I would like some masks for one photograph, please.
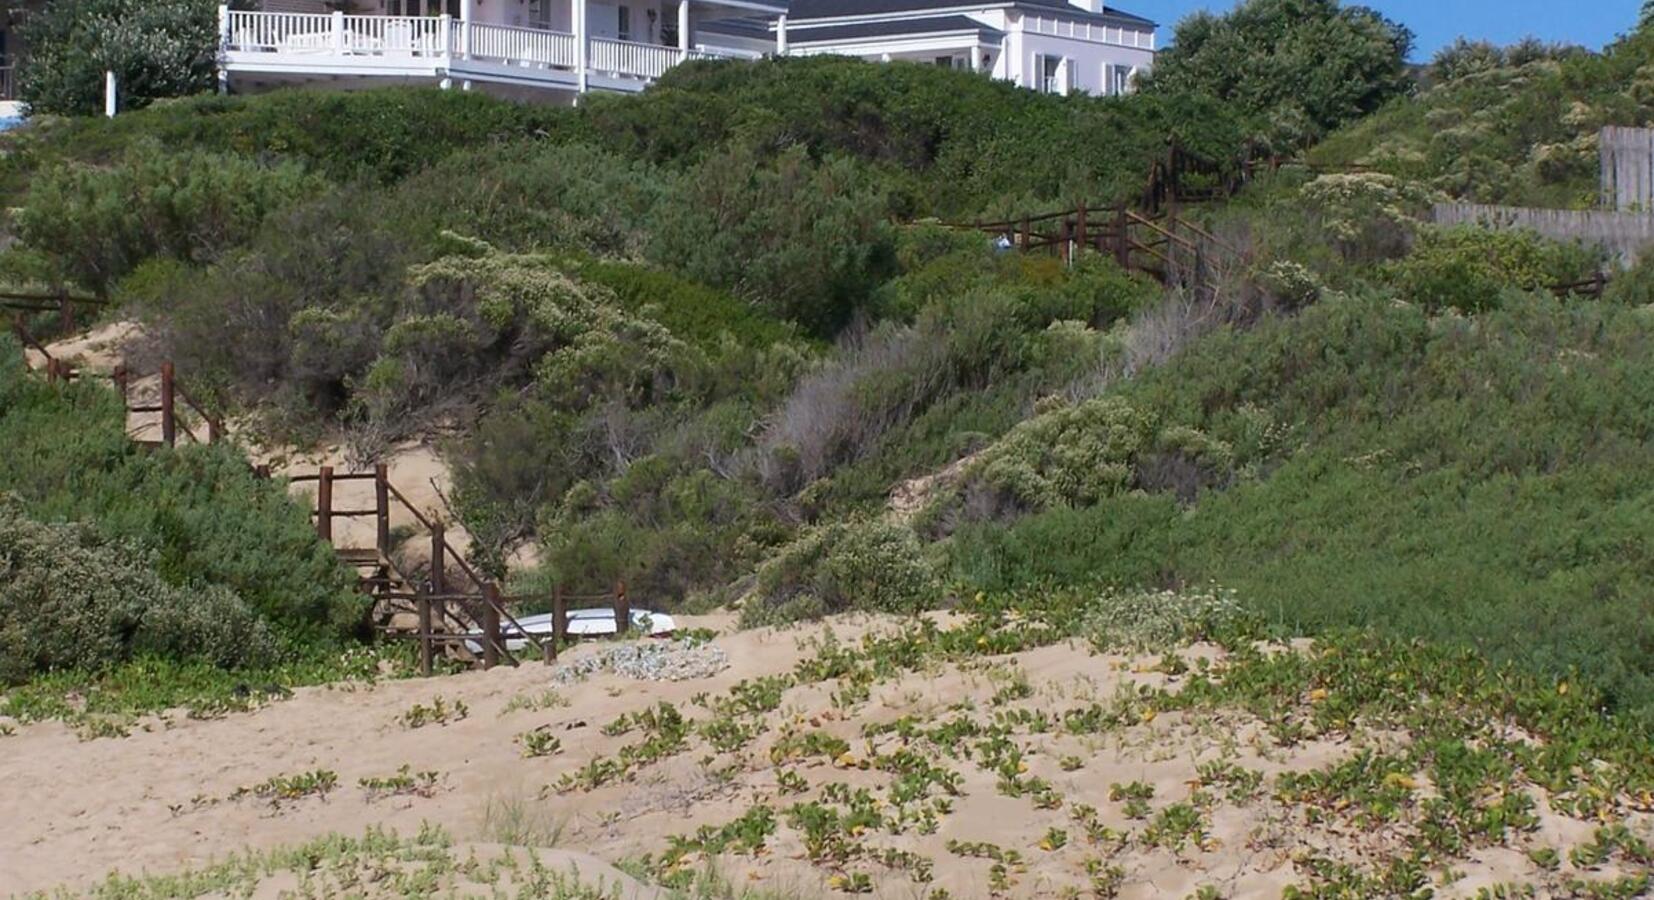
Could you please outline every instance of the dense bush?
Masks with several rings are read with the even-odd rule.
[[[264,166],[240,157],[197,151],[168,153],[155,141],[144,140],[132,146],[118,164],[108,167],[69,166],[51,170],[33,182],[25,205],[17,214],[19,237],[28,245],[50,251],[62,263],[64,275],[101,292],[149,259],[164,258],[207,264],[228,250],[251,241],[270,212],[321,190],[321,180],[308,177],[295,165]]]
[[[744,149],[710,156],[681,181],[651,227],[650,259],[706,284],[729,289],[820,336],[830,336],[847,322],[877,284],[893,273],[893,238],[887,201],[874,183],[850,161],[840,158],[815,166],[801,150],[791,150],[767,165]]]
[[[1409,83],[1403,66],[1412,45],[1413,33],[1365,6],[1343,6],[1339,0],[1247,0],[1225,15],[1198,12],[1178,22],[1172,44],[1159,54],[1145,86],[1148,91],[1215,96],[1254,117],[1258,131],[1280,150],[1291,150],[1380,107],[1386,101],[1407,91]]]
[[[156,575],[154,558],[129,545],[108,539],[91,526],[45,524],[28,519],[15,499],[0,496],[0,685],[19,684],[38,674],[64,669],[101,670],[137,656],[153,656],[175,660],[202,660],[226,668],[268,663],[275,657],[275,644],[262,620],[228,589],[218,586],[178,588]]]
[[[218,44],[217,0],[57,0],[29,13],[22,34],[30,49],[29,64],[21,69],[20,95],[35,113],[88,114],[103,110],[105,71],[116,73],[121,106],[136,110],[160,98],[176,97],[211,89],[214,84]]]
[[[1249,333],[1218,332],[1116,392],[1121,399],[1165,422],[1193,428],[1232,447],[1235,481],[1183,508],[1168,492],[1127,493],[1085,508],[1059,508],[1000,526],[966,526],[948,544],[953,575],[971,589],[1096,580],[1127,586],[1169,587],[1212,580],[1233,588],[1254,609],[1293,632],[1357,625],[1466,644],[1557,676],[1576,668],[1607,685],[1620,708],[1654,716],[1654,671],[1647,663],[1651,637],[1641,600],[1654,573],[1642,562],[1653,506],[1654,350],[1644,309],[1520,292],[1475,317],[1432,317],[1418,307],[1369,296],[1327,299],[1292,318],[1265,322]]]
[[[1309,153],[1312,162],[1330,166],[1363,165],[1472,202],[1589,209],[1599,199],[1597,135],[1603,125],[1642,126],[1654,111],[1654,31],[1643,29],[1630,33],[1598,53],[1526,43],[1504,50],[1471,45],[1447,49],[1427,77],[1431,86],[1414,98],[1395,101],[1375,114],[1342,129]]]
[[[909,528],[882,521],[853,521],[822,526],[808,531],[771,558],[758,571],[756,589],[741,610],[744,624],[757,624],[793,620],[849,610],[913,613],[934,604],[940,595],[938,581],[924,557],[920,541]]]
[[[1495,230],[1467,227],[1422,229],[1410,254],[1386,267],[1385,277],[1396,286],[1399,294],[1432,310],[1452,309],[1467,313],[1493,308],[1507,290],[1551,290],[1559,286],[1577,284],[1598,271],[1601,261],[1600,252],[1580,245],[1561,244],[1526,230]]]
[[[267,623],[275,636],[289,643],[327,645],[361,632],[366,614],[364,602],[330,547],[318,540],[302,508],[287,496],[281,483],[257,480],[240,453],[226,446],[183,448],[174,453],[147,454],[125,436],[120,403],[108,386],[85,381],[65,390],[24,374],[15,343],[0,340],[0,459],[0,490],[15,494],[29,514],[42,520],[89,522],[110,538],[127,542],[147,554],[161,580],[185,590],[229,590]]]

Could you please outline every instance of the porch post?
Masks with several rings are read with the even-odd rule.
[[[232,29],[229,5],[220,4],[218,8],[219,47],[216,56],[217,68],[216,72],[217,90],[218,94],[227,94],[229,90],[229,76],[226,57],[232,42]]]
[[[578,92],[582,94],[588,92],[589,84],[590,52],[586,0],[572,0],[575,31],[577,82]]]
[[[686,56],[692,45],[690,34],[690,0],[680,0],[678,8],[678,41],[680,51]]]
[[[345,47],[344,13],[336,9],[332,14],[331,22],[332,26],[333,49],[336,54],[343,54]]]
[[[778,56],[786,56],[788,52],[787,23],[787,16],[784,14],[780,14],[777,20],[776,45],[776,52]]]
[[[971,63],[970,68],[972,72],[981,73],[983,65],[983,49],[980,43],[972,45],[971,54]]]
[[[461,0],[460,4],[458,53],[463,58],[469,58],[470,50],[470,28],[473,15],[474,0]]]

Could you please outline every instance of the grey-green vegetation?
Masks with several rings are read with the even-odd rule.
[[[531,108],[438,90],[186,98],[114,119],[47,119],[5,138],[0,177],[21,241],[0,258],[0,273],[107,292],[214,398],[278,437],[340,434],[366,456],[439,423],[460,426],[447,449],[478,563],[498,574],[523,543],[542,550],[537,570],[509,573],[524,588],[603,589],[621,577],[655,608],[738,601],[749,623],[853,609],[900,611],[1024,590],[1157,591],[1216,581],[1277,630],[1304,633],[1353,626],[1473,648],[1551,678],[1584,673],[1616,716],[1654,722],[1649,552],[1653,269],[1618,272],[1605,298],[1551,292],[1606,264],[1591,251],[1520,234],[1437,228],[1424,220],[1436,198],[1582,205],[1592,192],[1592,136],[1601,124],[1645,124],[1654,110],[1654,30],[1637,29],[1601,53],[1534,45],[1451,48],[1415,80],[1401,77],[1406,32],[1374,15],[1329,2],[1252,0],[1231,15],[1193,19],[1144,91],[1128,98],[1046,97],[937,68],[815,59],[682,66],[640,97],[598,97],[574,110]],[[151,559],[167,585],[228,590],[274,637],[309,646],[343,639],[358,611],[295,511],[212,452],[134,458],[111,430],[74,439],[90,457],[41,450],[38,420],[0,410],[0,441],[26,448],[0,478],[27,520],[81,523],[129,562]],[[994,253],[986,241],[926,221],[1130,199],[1170,141],[1231,176],[1250,153],[1295,151],[1330,172],[1287,166],[1194,215],[1244,251],[1207,292],[1179,293],[1092,256],[1075,265]],[[188,538],[193,514],[251,519],[237,534],[264,536],[232,568]],[[299,558],[321,588],[304,597],[275,596],[265,561]],[[143,490],[194,496],[204,470],[246,501],[174,509]],[[109,401],[80,388],[29,403],[102,411],[52,428],[92,431]],[[89,467],[123,473],[119,493],[75,474]],[[1312,88],[1286,96],[1263,87],[1301,79]],[[900,516],[886,508],[893,490],[912,500]],[[1328,59],[1344,77],[1316,82]]]

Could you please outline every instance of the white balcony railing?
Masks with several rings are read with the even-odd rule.
[[[575,35],[544,30],[472,23],[463,41],[457,45],[469,58],[530,66],[572,68],[578,63]]]
[[[602,38],[593,38],[590,47],[590,66],[596,72],[621,75],[635,75],[651,79],[658,78],[682,59],[682,51],[676,48]]]
[[[435,67],[459,70],[467,60],[535,69],[574,70],[579,63],[578,42],[576,35],[548,30],[462,22],[450,18],[330,14],[326,15],[221,10],[224,48],[232,69],[237,62],[274,62],[302,70],[313,67],[322,72],[331,64],[346,66],[371,66],[379,59],[403,61],[427,60]],[[654,80],[685,59],[713,58],[722,54],[702,49],[685,53],[678,48],[602,38],[588,38],[588,69],[592,74],[631,79]]]

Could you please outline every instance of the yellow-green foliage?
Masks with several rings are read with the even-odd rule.
[[[1581,281],[1598,268],[1600,253],[1579,245],[1562,244],[1526,230],[1492,230],[1470,226],[1446,228],[1426,227],[1409,256],[1383,266],[1383,276],[1397,287],[1402,297],[1432,310],[1448,308],[1467,313],[1491,308],[1499,303],[1501,293],[1507,290],[1546,290]]]
[[[1153,421],[1118,398],[1100,398],[1046,413],[1017,427],[989,449],[970,468],[966,478],[980,483],[1027,509],[1043,509],[1066,504],[1090,505],[1131,485],[1134,461],[1153,437]]]
[[[916,535],[907,527],[881,520],[833,523],[811,529],[766,562],[759,570],[756,591],[743,611],[743,621],[753,624],[806,617],[851,609],[870,609],[893,612],[914,612],[933,604],[940,596],[939,583]]]

